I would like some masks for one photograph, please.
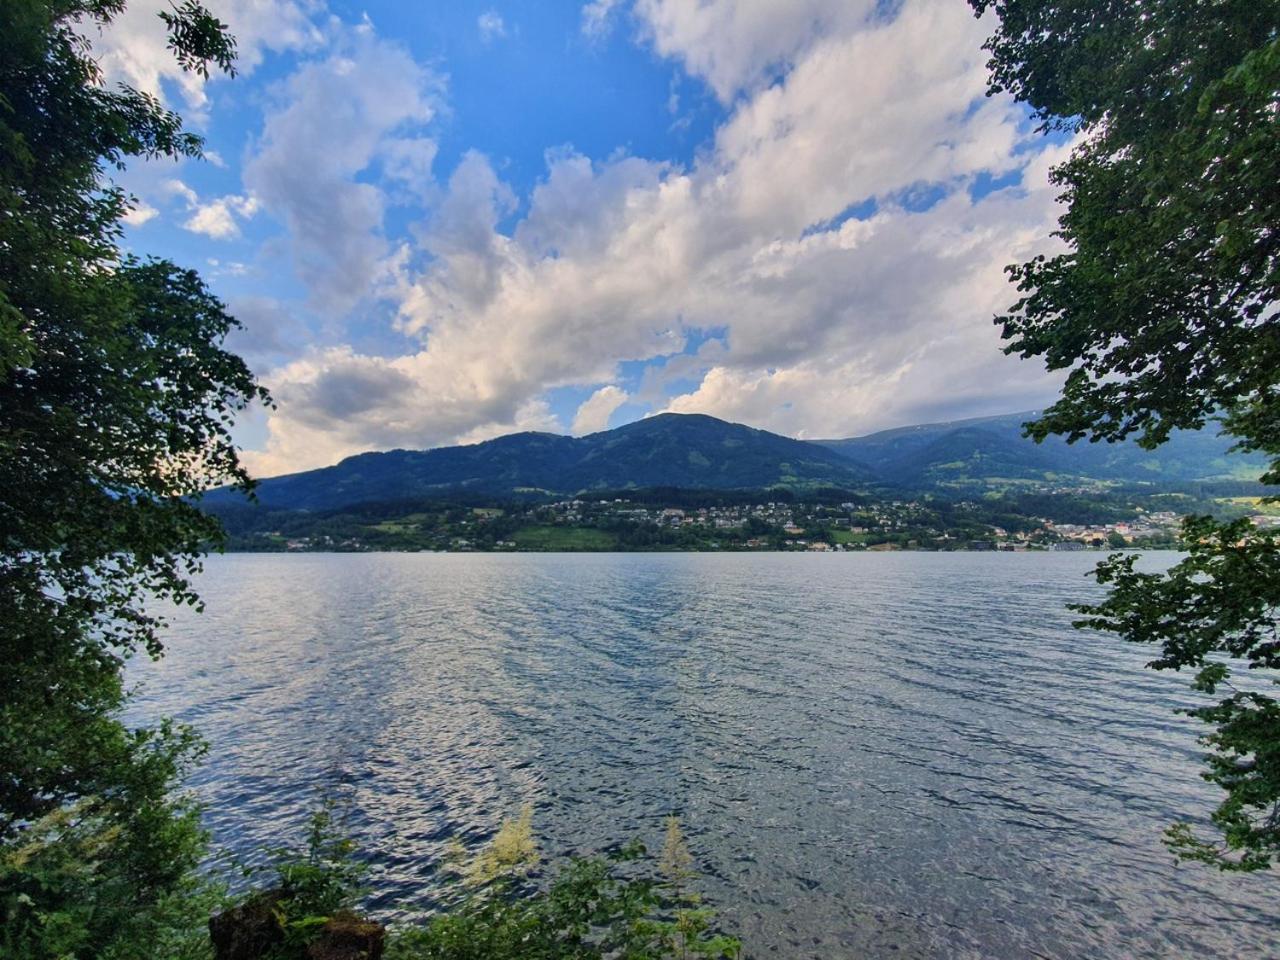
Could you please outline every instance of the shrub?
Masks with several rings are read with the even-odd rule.
[[[739,957],[740,942],[714,931],[714,913],[700,902],[691,856],[676,818],[669,818],[662,856],[655,862],[638,840],[602,856],[575,858],[560,866],[548,880],[537,875],[539,856],[532,825],[533,809],[527,805],[516,818],[504,820],[493,840],[471,856],[458,844],[445,863],[447,910],[423,922],[391,931],[386,960],[639,960]],[[358,897],[361,871],[354,858],[354,846],[338,828],[330,805],[314,816],[305,851],[281,851],[269,871],[271,882],[244,896],[242,904],[268,902],[284,935],[269,960],[298,960],[332,917],[353,917],[349,909]]]

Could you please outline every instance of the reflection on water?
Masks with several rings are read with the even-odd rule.
[[[1205,812],[1217,793],[1197,778],[1196,724],[1170,712],[1190,702],[1183,680],[1142,669],[1151,652],[1072,630],[1064,604],[1097,590],[1084,576],[1096,558],[1067,554],[383,555],[228,556],[211,560],[200,585],[209,610],[179,617],[162,664],[137,666],[139,716],[173,715],[200,726],[213,748],[196,780],[217,842],[240,850],[296,838],[319,790],[343,786],[361,842],[376,861],[374,907],[393,917],[433,908],[433,873],[451,836],[478,843],[525,800],[535,803],[539,840],[554,854],[597,848],[638,835],[658,845],[664,815],[679,812],[727,926],[747,941],[752,957],[1155,957],[1280,955],[1273,876],[1224,877],[1197,866],[1175,867],[1158,839],[1168,821]]]

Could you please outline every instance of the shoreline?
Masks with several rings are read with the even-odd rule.
[[[1182,546],[1163,546],[1104,548],[1085,547],[1080,549],[1057,550],[1050,548],[1016,549],[933,549],[916,547],[889,549],[840,549],[816,550],[797,548],[771,549],[605,549],[598,550],[512,549],[478,550],[389,549],[234,549],[216,550],[207,555],[256,555],[269,556],[409,554],[452,555],[561,555],[704,554],[758,555],[767,554],[826,555],[853,555],[907,553],[916,554],[972,554],[979,555],[1002,554],[1090,554],[1184,552]]]

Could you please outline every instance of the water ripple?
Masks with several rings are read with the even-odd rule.
[[[366,555],[232,556],[211,560],[200,584],[209,611],[177,618],[163,663],[134,665],[138,719],[169,714],[199,725],[211,742],[210,759],[195,777],[217,843],[246,852],[297,838],[319,791],[344,786],[355,828],[375,865],[372,907],[395,919],[433,910],[439,860],[452,838],[479,844],[523,801],[533,801],[543,847],[556,855],[599,848],[638,835],[656,844],[667,813],[681,814],[713,900],[756,957],[1125,958],[1280,956],[1273,877],[1225,877],[1195,866],[1175,867],[1158,839],[1164,824],[1204,814],[1216,796],[1199,778],[1195,724],[1172,711],[1193,702],[1182,680],[1142,669],[1150,652],[1070,629],[1065,603],[1088,596],[1090,558],[1067,554],[703,555]]]

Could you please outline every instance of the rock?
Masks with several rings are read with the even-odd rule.
[[[344,913],[333,917],[322,927],[316,939],[308,945],[306,953],[307,960],[381,960],[385,944],[385,928],[380,924],[353,914]]]
[[[215,960],[260,960],[284,941],[284,930],[274,909],[283,895],[279,889],[256,894],[242,904],[210,918],[209,927]]]

